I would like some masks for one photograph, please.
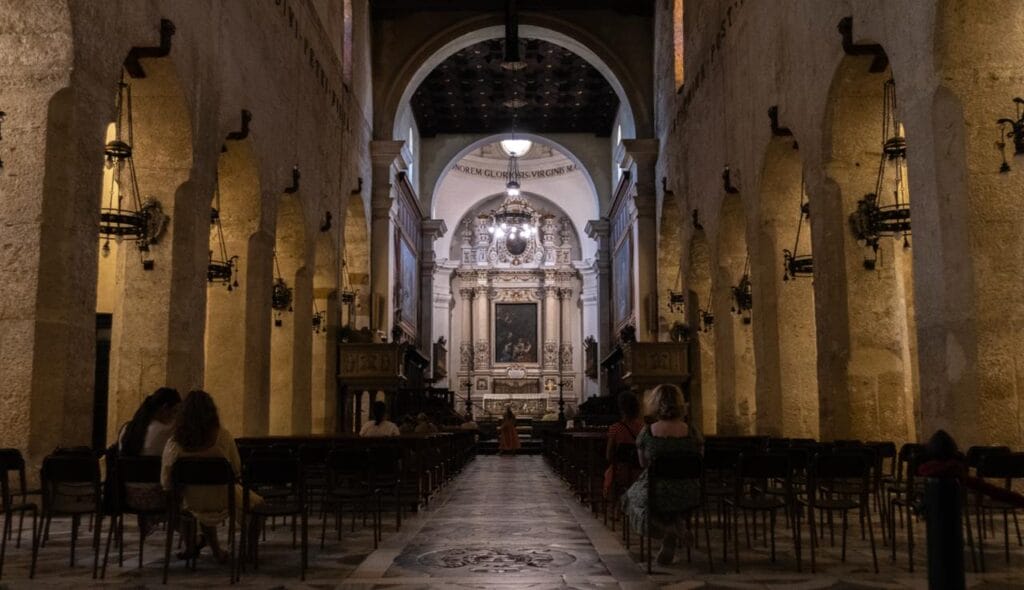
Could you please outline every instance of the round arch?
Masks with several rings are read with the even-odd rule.
[[[524,14],[519,29],[520,38],[536,38],[551,42],[573,52],[589,63],[602,74],[616,92],[622,108],[623,138],[635,138],[638,128],[645,130],[650,127],[649,117],[641,92],[631,81],[628,68],[616,58],[615,52],[585,31],[566,22],[537,15]],[[409,115],[409,105],[412,95],[427,76],[436,66],[458,51],[479,42],[504,37],[504,27],[496,16],[471,21],[466,24],[439,32],[408,59],[385,96],[382,113],[391,120],[381,121],[381,129],[391,129],[392,139],[404,139]]]

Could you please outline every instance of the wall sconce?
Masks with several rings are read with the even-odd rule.
[[[299,167],[295,165],[292,171],[292,183],[289,187],[285,188],[283,192],[286,194],[292,194],[296,193],[299,189],[300,173]]]
[[[802,175],[801,179],[800,202],[800,210],[795,242],[792,250],[783,249],[784,263],[784,281],[802,277],[813,277],[813,255],[800,255],[800,240],[802,233],[802,227],[805,220],[809,220],[809,202],[806,198],[805,182]]]
[[[1017,97],[1013,99],[1016,109],[1016,114],[1014,118],[1001,118],[996,121],[999,126],[999,139],[996,146],[1001,150],[1002,158],[1002,163],[1000,169],[1001,173],[1010,172],[1010,167],[1005,156],[1006,138],[1012,138],[1014,143],[1014,155],[1019,155],[1024,154],[1024,99]]]

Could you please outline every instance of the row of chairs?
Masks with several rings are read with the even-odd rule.
[[[423,504],[474,456],[472,434],[448,433],[431,435],[397,437],[393,439],[361,439],[349,437],[239,439],[239,449],[244,463],[240,479],[225,459],[191,458],[176,461],[172,476],[175,491],[194,485],[222,487],[226,495],[230,582],[237,581],[247,562],[259,568],[259,523],[291,520],[293,536],[292,546],[300,550],[299,576],[304,580],[308,563],[309,519],[317,513],[321,520],[321,548],[325,547],[329,517],[334,517],[338,542],[342,539],[343,513],[351,512],[353,532],[358,514],[371,521],[375,549],[382,537],[382,518],[386,509],[394,509],[396,529],[400,528],[404,508]],[[197,525],[188,513],[182,510],[180,495],[163,496],[129,491],[158,489],[160,478],[159,457],[120,457],[107,464],[107,482],[101,481],[100,454],[87,449],[61,450],[45,458],[40,474],[41,489],[27,489],[24,458],[15,448],[0,450],[4,529],[0,545],[0,577],[8,540],[13,540],[13,517],[19,516],[15,546],[20,548],[25,514],[32,515],[32,559],[29,575],[34,578],[40,549],[46,545],[53,517],[71,517],[71,567],[75,564],[80,524],[87,520],[93,532],[93,577],[105,577],[112,544],[118,544],[118,564],[123,566],[125,516],[138,516],[141,523],[165,520],[167,530],[162,580],[166,583],[176,533],[179,545],[186,535],[196,535]],[[101,564],[100,551],[104,516],[111,517]],[[242,487],[240,521],[236,523],[236,483]],[[145,538],[140,530],[138,564],[142,567]],[[263,496],[264,503],[252,503],[250,492]],[[17,474],[18,488],[14,489],[11,474]],[[195,568],[194,558],[187,564]]]
[[[713,524],[722,531],[723,559],[728,559],[727,544],[732,538],[734,561],[739,569],[738,516],[742,514],[749,547],[750,528],[746,517],[753,516],[755,538],[759,516],[765,527],[764,543],[771,542],[771,560],[775,561],[775,529],[779,514],[784,514],[786,526],[792,530],[797,570],[802,569],[801,520],[806,515],[810,531],[812,572],[816,566],[816,551],[828,525],[829,538],[834,544],[834,520],[840,520],[841,536],[840,558],[845,562],[849,513],[856,513],[862,536],[870,537],[873,566],[878,570],[874,525],[877,518],[884,544],[891,546],[891,560],[897,561],[898,529],[905,530],[909,571],[914,571],[914,524],[923,494],[923,483],[914,475],[924,456],[924,446],[910,442],[897,450],[892,442],[834,441],[826,444],[807,439],[784,439],[765,437],[709,438],[699,466],[699,478],[693,465],[651,466],[651,478],[674,476],[691,480],[701,488],[702,505],[680,508],[695,525],[706,508],[717,514],[717,523],[702,519],[706,535]],[[619,517],[620,498],[640,470],[634,445],[619,445],[611,462],[612,492],[606,496],[594,492],[607,466],[604,442],[590,433],[567,433],[545,439],[545,456],[582,502],[588,503],[595,514],[600,510],[613,529]],[[967,461],[976,476],[1001,482],[1007,489],[1024,476],[1024,455],[1014,454],[1006,447],[972,447],[967,454]],[[1002,513],[1005,555],[1009,563],[1009,522],[1011,518],[1018,531],[1016,509],[1006,503],[965,494],[964,501],[976,510],[978,544],[975,571],[984,570],[984,538],[995,531],[994,514]],[[964,518],[972,559],[976,553],[969,516]],[[650,568],[651,553],[641,540],[641,557],[646,553]],[[624,542],[629,542],[628,526],[623,527]]]

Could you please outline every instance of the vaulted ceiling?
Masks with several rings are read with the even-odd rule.
[[[619,104],[618,98],[608,82],[593,66],[569,50],[540,39],[521,39],[520,53],[526,68],[513,71],[502,68],[504,40],[496,39],[478,43],[453,54],[430,73],[413,95],[411,105],[420,134],[427,137],[442,133],[499,133],[511,130],[538,133],[591,133],[603,136],[610,135]]]

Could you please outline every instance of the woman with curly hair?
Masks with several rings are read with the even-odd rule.
[[[228,459],[237,479],[241,470],[241,461],[234,438],[228,430],[221,426],[216,406],[211,396],[206,391],[196,390],[190,392],[182,403],[173,434],[163,451],[161,481],[165,491],[172,488],[171,475],[175,463],[179,458],[196,457],[217,457]],[[209,543],[215,558],[219,561],[226,561],[229,555],[220,547],[217,536],[217,528],[227,517],[227,500],[221,487],[213,486],[187,486],[183,491],[183,508],[192,514],[201,527],[205,541]],[[189,558],[197,556],[203,545],[203,540],[197,547],[190,546],[178,557]],[[236,518],[240,520],[242,505],[241,487],[236,483]],[[254,494],[249,498],[252,505],[262,504],[262,498]],[[249,532],[251,536],[258,529],[254,525]],[[191,535],[185,535],[190,541]]]
[[[625,502],[631,524],[642,534],[650,518],[654,527],[663,531],[662,547],[658,555],[658,564],[667,565],[673,561],[676,546],[681,538],[685,544],[691,543],[692,535],[686,528],[679,511],[683,508],[698,505],[700,493],[699,483],[690,481],[655,481],[657,506],[648,506],[649,472],[648,467],[654,460],[675,454],[701,451],[702,441],[696,429],[688,423],[688,409],[681,390],[673,384],[662,384],[653,389],[647,398],[648,414],[657,420],[642,429],[636,439],[640,463],[644,470],[626,493]]]

